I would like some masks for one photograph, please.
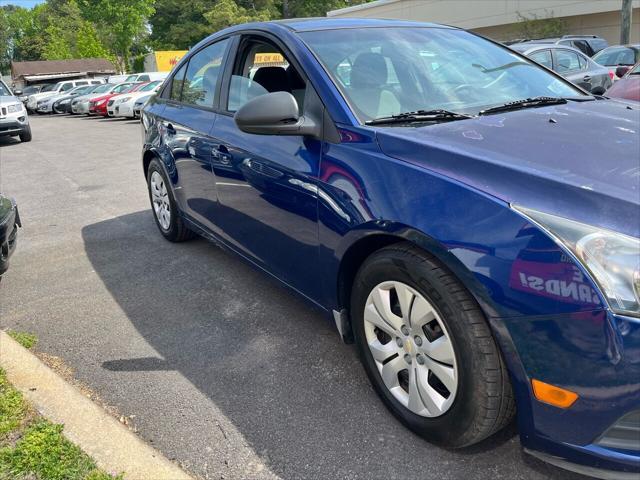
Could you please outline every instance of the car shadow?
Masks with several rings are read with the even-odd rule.
[[[0,136],[0,148],[9,146],[21,143],[21,142],[18,137],[2,136]]]
[[[523,462],[514,424],[477,446],[455,452],[435,447],[411,433],[388,413],[369,385],[352,346],[343,345],[326,315],[278,282],[234,255],[202,239],[176,244],[165,241],[158,233],[149,209],[85,226],[82,230],[84,248],[93,268],[141,336],[160,356],[103,359],[102,368],[113,372],[178,371],[215,404],[274,473],[284,478],[345,478],[351,472],[374,472],[382,478],[425,478],[421,472],[405,472],[405,464],[424,458],[425,466],[445,465],[450,478],[463,478],[472,462],[474,472],[499,470],[505,458],[515,459],[516,469],[531,468],[550,479],[575,478],[541,462]]]

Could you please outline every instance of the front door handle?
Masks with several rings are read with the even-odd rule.
[[[585,75],[583,78],[583,81],[588,82],[592,81],[591,80],[591,77],[589,75]]]

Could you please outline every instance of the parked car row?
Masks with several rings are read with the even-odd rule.
[[[164,72],[145,72],[127,75],[117,75],[106,78],[82,79],[61,81],[54,84],[29,86],[23,91],[16,92],[28,111],[42,114],[47,113],[99,114],[107,116],[123,116],[134,117],[135,103],[139,100],[146,101],[168,74]],[[115,98],[111,98],[125,93],[130,95]],[[89,104],[95,100],[94,106]]]
[[[69,90],[42,98],[35,103],[34,111],[40,114],[76,114],[97,115],[113,117],[119,117],[138,118],[141,107],[158,90],[162,83],[162,79],[140,82],[130,81],[77,86]]]

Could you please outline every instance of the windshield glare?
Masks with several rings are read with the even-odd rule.
[[[507,49],[462,30],[426,27],[422,28],[374,28],[321,31],[301,32],[301,36],[316,55],[332,77],[361,121],[412,111],[440,109],[475,115],[483,109],[513,101],[542,96],[557,97],[571,97],[584,96],[582,92],[543,69]]]

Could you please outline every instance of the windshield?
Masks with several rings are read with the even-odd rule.
[[[48,84],[42,88],[41,92],[47,92],[52,91],[56,88],[58,84]]]
[[[140,87],[140,91],[150,91],[162,83],[161,81],[153,81],[155,82],[151,82],[141,88]]]
[[[8,88],[4,83],[5,82],[0,81],[0,96],[10,96],[11,94]]]
[[[139,75],[136,74],[132,75],[128,75],[130,76],[126,77],[125,82],[132,82],[136,80],[137,80],[138,76]]]
[[[99,86],[91,93],[104,93],[109,91],[115,85],[111,84],[104,84]]]
[[[40,88],[36,86],[29,86],[23,89],[23,95],[33,94],[34,93],[38,93],[40,90]]]
[[[513,101],[537,97],[576,97],[585,95],[566,82],[509,50],[465,31],[441,28],[367,28],[341,30],[301,32],[301,36],[317,56],[340,89],[359,118],[364,121],[410,111],[439,109],[469,114],[475,114],[487,108]]]
[[[608,48],[597,53],[592,59],[601,65],[613,66],[622,65],[632,65],[636,63],[635,58],[635,53],[633,49],[625,47],[618,47],[614,48]]]

